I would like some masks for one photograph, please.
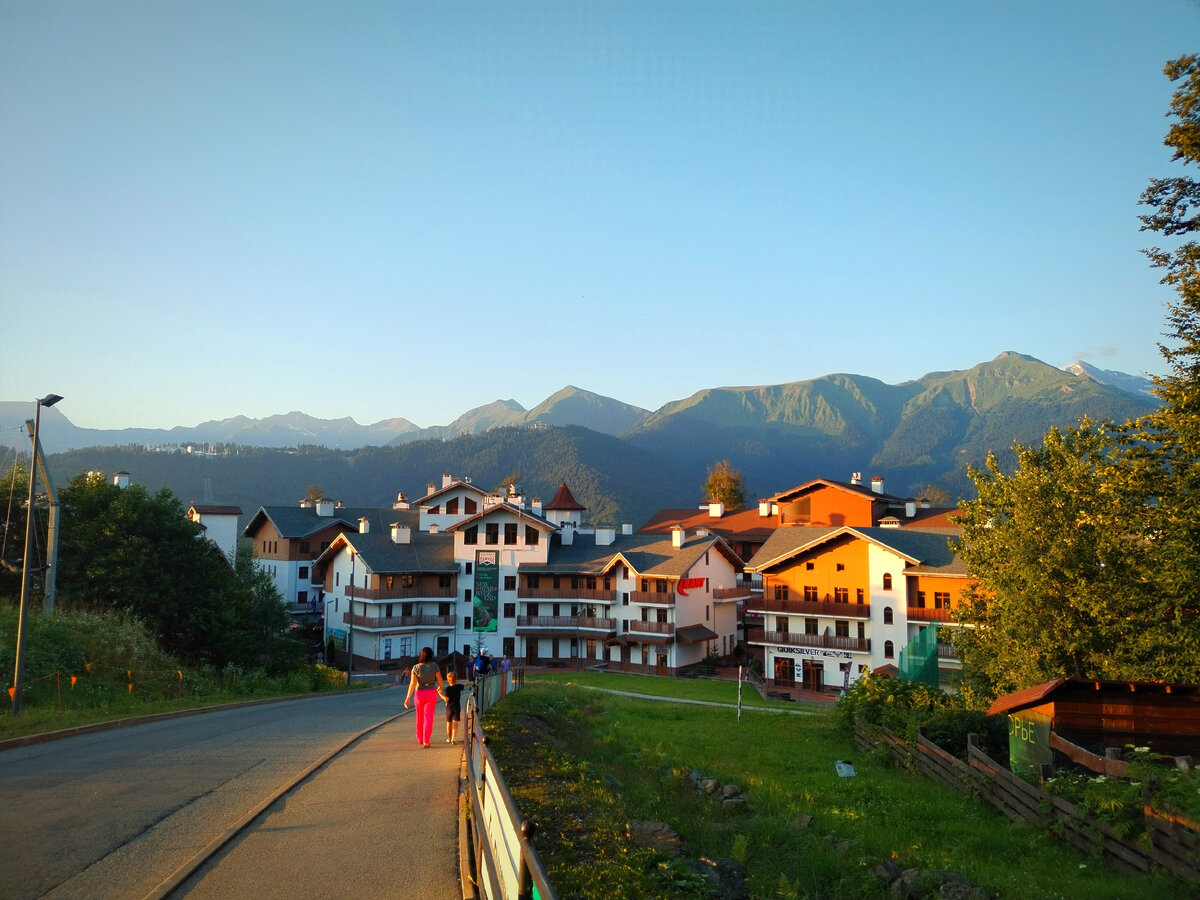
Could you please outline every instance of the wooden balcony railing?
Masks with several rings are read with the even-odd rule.
[[[395,586],[390,588],[386,587],[365,589],[357,587],[353,588],[353,595],[355,600],[368,600],[372,601],[389,600],[446,599],[456,599],[456,590],[453,586],[447,587],[414,585],[410,587]],[[345,588],[346,593],[350,592],[350,588]]]
[[[748,609],[755,612],[768,612],[795,615],[820,616],[853,619],[870,617],[870,603],[843,603],[830,600],[824,601],[809,601],[792,598],[783,601],[764,596],[757,597],[748,605]]]
[[[565,632],[571,632],[583,630],[600,630],[614,634],[617,626],[617,620],[603,617],[573,616],[532,616],[522,615],[517,618],[517,629],[561,629]]]
[[[650,622],[638,620],[629,620],[628,629],[631,632],[670,635],[674,634],[676,624],[668,622]]]
[[[377,628],[392,628],[403,627],[426,628],[452,628],[455,624],[455,617],[451,615],[416,615],[385,617],[372,617],[360,615],[353,615],[353,623],[355,627],[372,629]],[[349,613],[345,613],[342,621],[348,621]]]
[[[519,586],[517,593],[518,599],[538,600],[613,603],[616,598],[616,590],[555,588],[529,588],[525,586]]]
[[[907,616],[910,621],[949,621],[951,617],[949,609],[944,608],[940,609],[927,607],[922,607],[908,606],[906,609]]]
[[[629,593],[629,599],[630,603],[667,605],[674,605],[675,601],[675,595],[674,591],[668,592],[646,591],[634,591]]]
[[[714,588],[710,594],[714,600],[749,599],[751,595],[751,586],[748,584],[731,588]]]
[[[867,638],[861,638],[841,637],[833,635],[810,635],[792,632],[778,632],[768,631],[763,634],[762,643],[773,645],[795,646],[810,647],[858,652],[870,652],[871,640]]]

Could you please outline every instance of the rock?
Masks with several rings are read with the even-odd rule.
[[[713,795],[719,792],[722,786],[720,782],[714,779],[706,778],[702,780],[700,787],[705,794]]]
[[[626,828],[626,839],[639,846],[660,851],[671,857],[678,857],[681,851],[679,835],[665,823],[653,821],[628,822]]]
[[[746,873],[742,866],[734,860],[721,858],[717,859],[702,857],[698,859],[689,859],[685,861],[692,870],[701,875],[710,886],[708,894],[709,900],[747,900],[750,896]]]
[[[724,784],[721,791],[723,797],[727,799],[741,796],[743,792],[740,788],[734,785]]]
[[[694,785],[699,786],[705,776],[698,770],[692,769],[689,774],[689,779]]]
[[[808,814],[799,814],[792,820],[792,826],[798,830],[803,830],[808,828],[812,821],[812,816]]]
[[[745,811],[749,807],[745,797],[728,797],[722,800],[722,807],[728,811],[737,812]]]
[[[902,873],[902,868],[893,860],[887,859],[876,862],[870,869],[871,873],[876,877],[891,883],[900,877]]]

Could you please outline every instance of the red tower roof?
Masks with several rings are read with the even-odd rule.
[[[587,509],[577,502],[564,481],[560,486],[552,500],[543,507],[544,510],[574,510],[583,511]]]

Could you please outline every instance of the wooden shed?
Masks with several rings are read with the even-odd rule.
[[[1107,747],[1145,746],[1160,754],[1200,756],[1200,685],[1133,682],[1099,681],[1061,678],[997,698],[988,711],[989,715],[1007,713],[1010,718],[1010,748],[1013,744],[1013,728],[1017,729],[1016,738],[1028,737],[1035,758],[1041,741],[1033,725],[1045,723],[1050,731],[1075,744],[1102,753]]]

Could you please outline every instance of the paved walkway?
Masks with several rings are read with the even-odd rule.
[[[459,781],[462,764],[462,744],[446,745],[442,717],[435,722],[434,743],[428,750],[415,743],[413,716],[410,712],[362,738],[261,815],[226,848],[219,861],[203,866],[170,897],[197,900],[286,900],[300,896],[310,900],[360,900],[412,896],[428,900],[461,900],[463,893],[459,871]]]

